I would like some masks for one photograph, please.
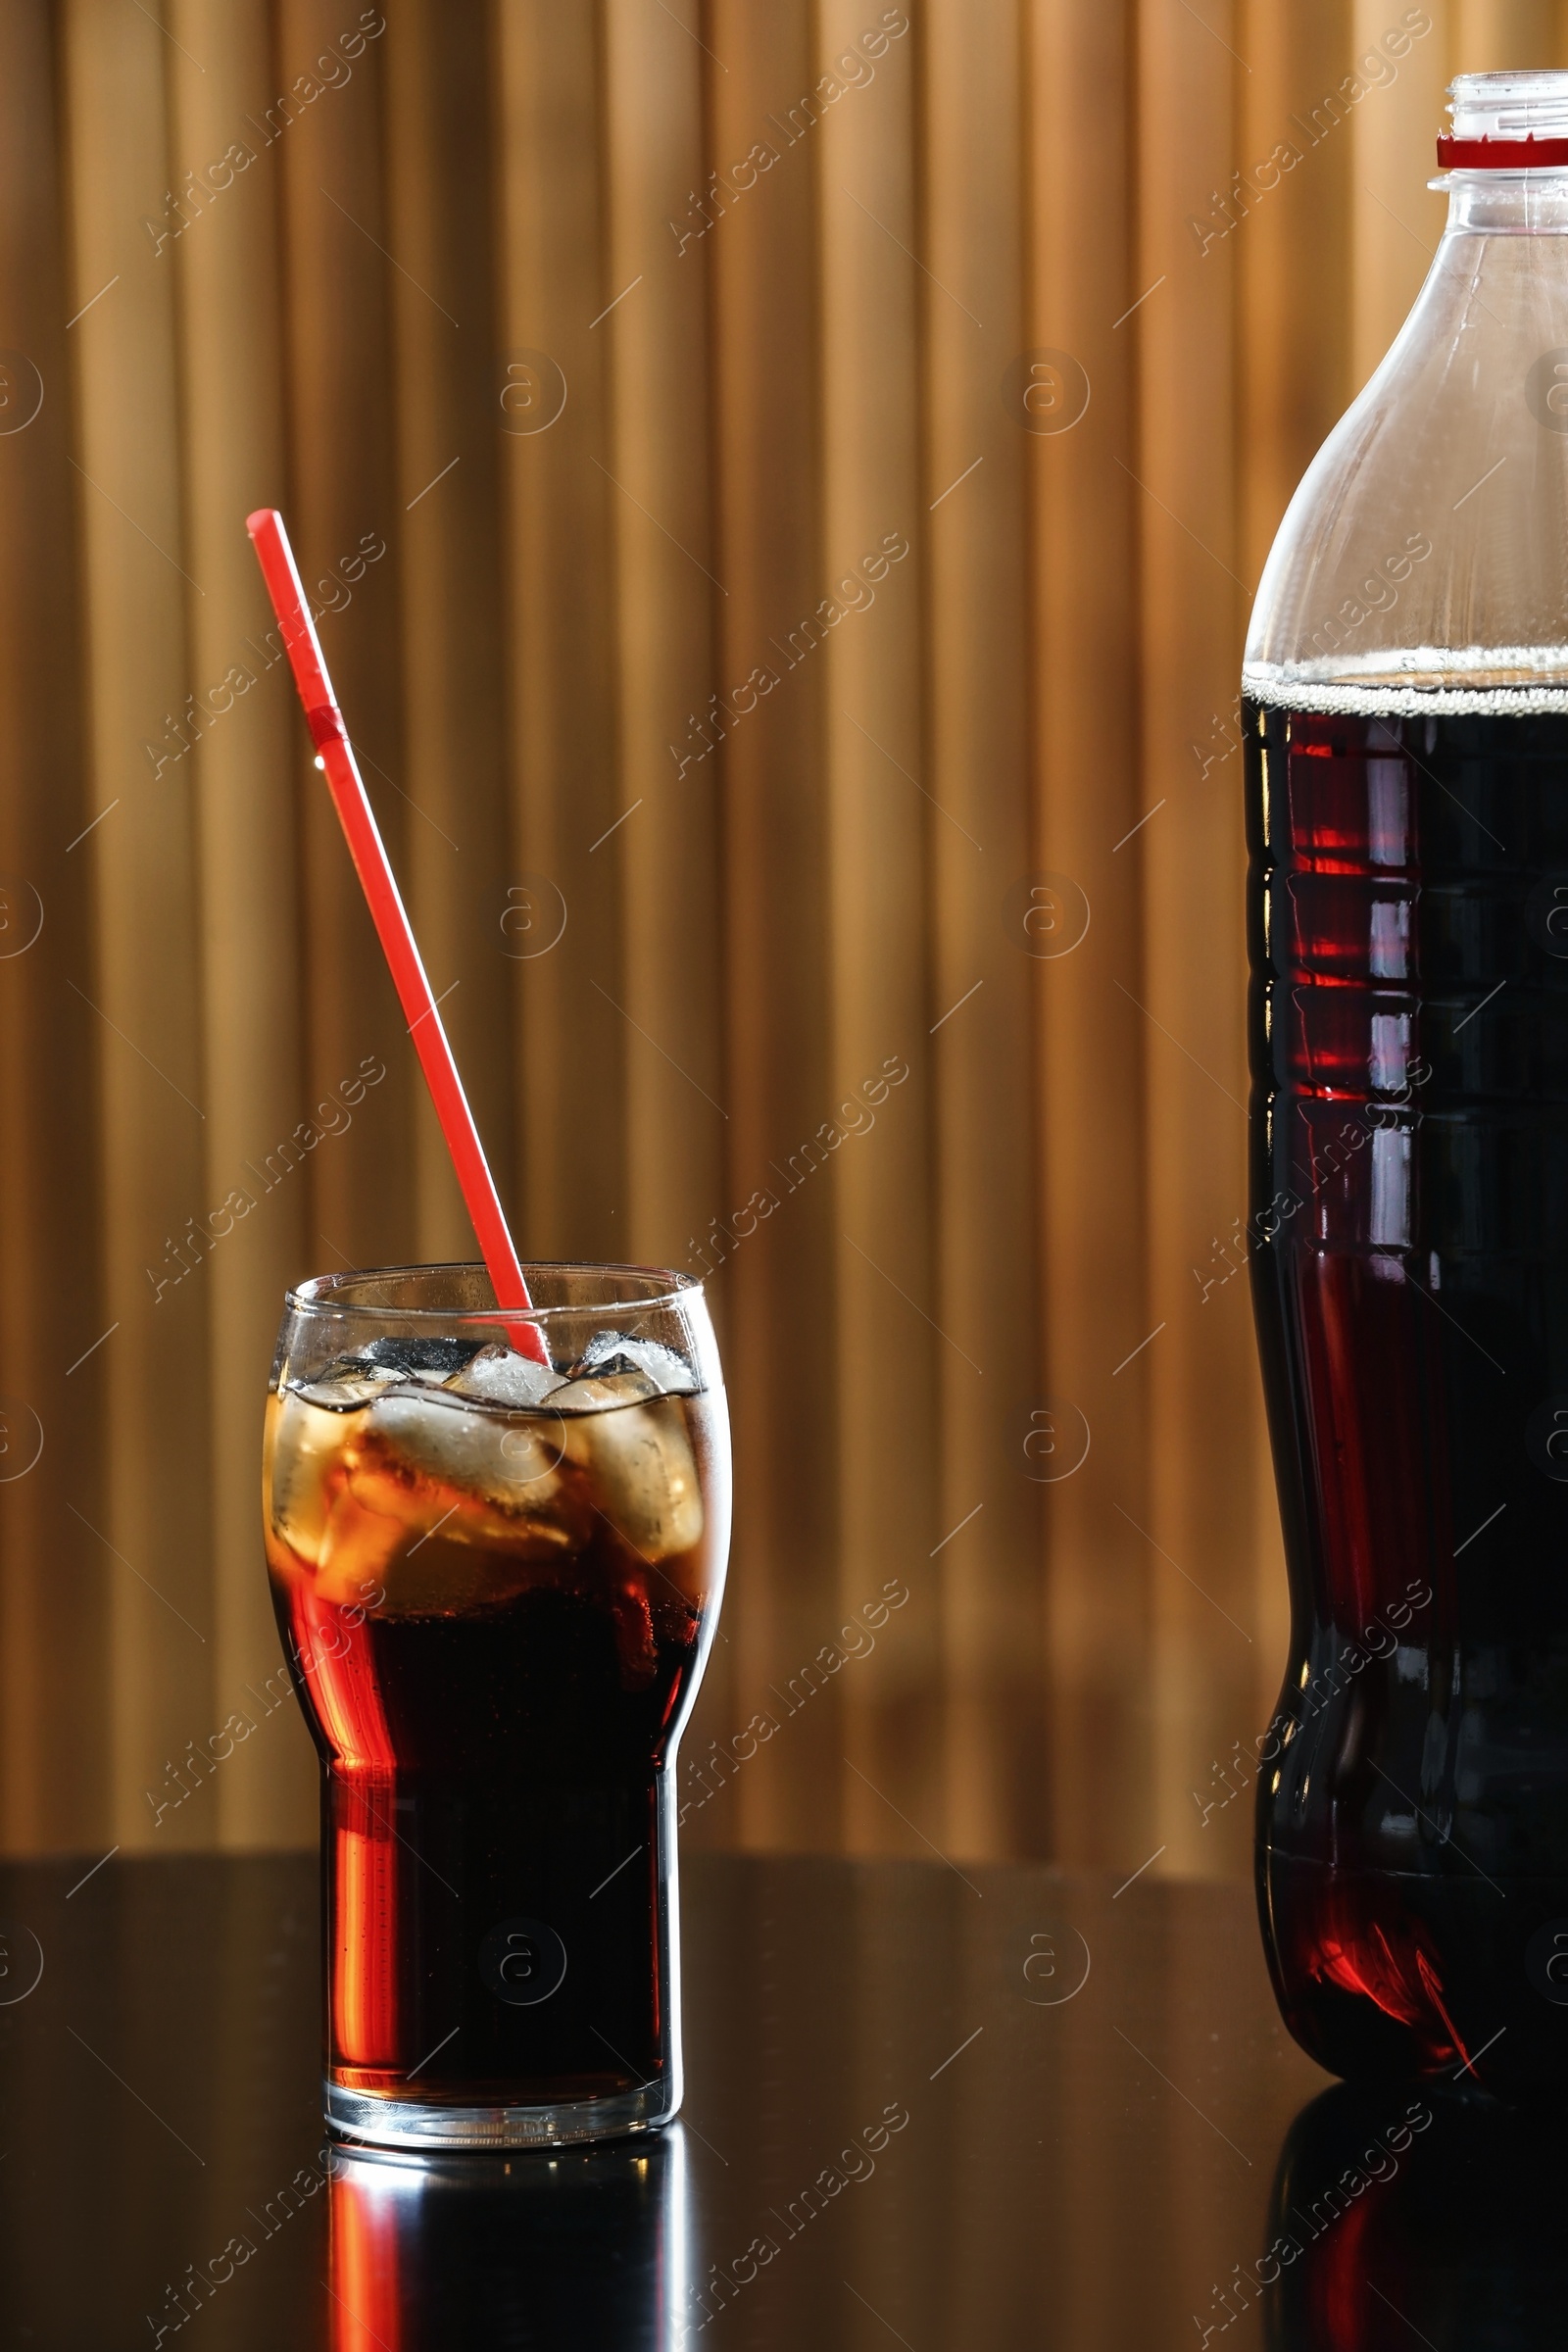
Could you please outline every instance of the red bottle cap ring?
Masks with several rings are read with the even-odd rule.
[[[1457,169],[1517,171],[1527,169],[1568,166],[1568,137],[1536,138],[1533,134],[1522,138],[1461,138],[1441,134],[1437,141],[1438,162],[1442,170]]]

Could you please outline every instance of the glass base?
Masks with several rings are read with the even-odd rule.
[[[398,2099],[347,2089],[328,2081],[322,2082],[323,2111],[329,2129],[345,2137],[380,2146],[430,2150],[568,2145],[659,2130],[671,2121],[680,2101],[668,2085],[651,2084],[612,2096],[540,2105],[466,2106]]]

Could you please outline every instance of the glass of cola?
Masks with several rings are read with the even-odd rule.
[[[729,1431],[717,1352],[700,1283],[645,1268],[543,1263],[526,1267],[530,1311],[499,1311],[484,1269],[457,1264],[334,1275],[307,1282],[287,1298],[267,1410],[263,1494],[269,1573],[284,1646],[321,1767],[326,2001],[325,2112],[334,2130],[376,2144],[432,2148],[564,2143],[660,2128],[681,2097],[674,1756],[713,1635],[729,1544]]]

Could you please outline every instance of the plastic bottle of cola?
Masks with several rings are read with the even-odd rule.
[[[1251,1269],[1293,1603],[1291,1652],[1275,1720],[1260,1744],[1256,1879],[1268,1956],[1285,2020],[1313,2057],[1342,2076],[1421,2076],[1505,2095],[1568,2080],[1568,73],[1462,75],[1439,148],[1449,217],[1432,270],[1393,348],[1315,459],[1287,513],[1257,595],[1244,666],[1250,869]]]

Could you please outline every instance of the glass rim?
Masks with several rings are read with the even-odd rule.
[[[704,1293],[703,1280],[672,1269],[616,1261],[521,1261],[525,1282],[535,1275],[585,1274],[626,1278],[627,1283],[650,1285],[639,1295],[522,1308],[484,1307],[471,1309],[379,1304],[333,1297],[334,1286],[390,1279],[402,1276],[474,1274],[489,1278],[483,1262],[458,1260],[357,1268],[313,1277],[285,1291],[284,1312],[305,1315],[332,1314],[384,1323],[389,1320],[454,1324],[485,1324],[523,1321],[542,1325],[561,1318],[666,1308]]]

